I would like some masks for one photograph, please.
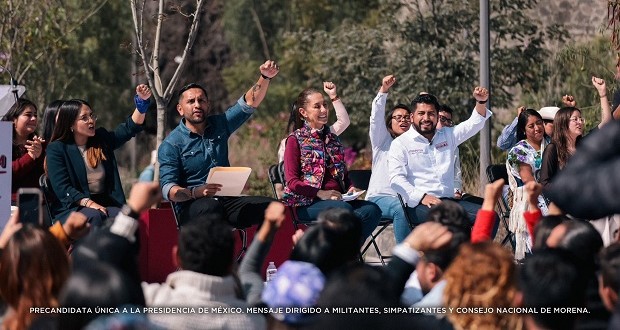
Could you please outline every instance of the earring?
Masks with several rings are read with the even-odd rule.
[[[74,129],[72,127],[70,128],[71,132],[74,132]]]

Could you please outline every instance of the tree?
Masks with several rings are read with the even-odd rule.
[[[27,96],[40,106],[41,110],[51,100],[69,98],[81,98],[89,100],[96,109],[101,109],[100,116],[104,122],[113,118],[120,112],[126,113],[127,103],[123,101],[130,79],[118,72],[129,72],[129,60],[122,53],[121,45],[126,38],[128,10],[117,1],[98,0],[87,3],[77,0],[61,1],[57,0],[43,1],[7,0],[0,8],[0,65],[10,69],[19,82],[27,87]],[[82,29],[86,24],[89,29]]]
[[[608,0],[608,24],[607,28],[611,30],[611,40],[614,47],[616,51],[620,51],[620,0]],[[618,59],[618,64],[620,64],[620,56]]]
[[[371,101],[377,91],[381,77],[391,73],[397,76],[397,84],[390,93],[389,103],[408,103],[420,91],[430,92],[455,109],[457,119],[462,120],[469,116],[473,107],[471,93],[478,80],[478,57],[479,1],[422,0],[410,1],[390,0],[378,2],[370,1],[368,7],[351,5],[351,12],[334,7],[332,2],[314,1],[312,8],[303,7],[308,1],[292,1],[279,10],[269,6],[270,0],[260,2],[241,0],[227,2],[227,8],[237,5],[243,10],[253,6],[259,18],[268,48],[281,65],[281,82],[272,86],[267,100],[270,104],[257,114],[257,119],[278,117],[278,113],[287,110],[297,93],[307,86],[319,86],[321,80],[334,80],[350,115],[351,124],[342,137],[348,145],[367,140],[368,121]],[[491,46],[492,102],[495,107],[510,107],[517,98],[520,90],[537,92],[546,87],[547,59],[551,54],[549,50],[553,42],[560,42],[568,35],[561,25],[550,25],[546,28],[529,13],[538,5],[535,0],[491,0]],[[228,38],[247,50],[235,58],[252,58],[258,56],[263,52],[258,30],[251,19],[230,21],[225,16]],[[476,161],[476,147],[472,138],[461,155],[465,162]],[[227,72],[227,86],[234,86],[235,76],[246,70],[231,70]],[[338,11],[338,18],[333,20],[324,14]],[[242,15],[235,11],[236,17],[252,17]],[[347,1],[338,6],[348,6]]]
[[[175,5],[169,9],[174,12],[192,20],[183,51],[175,60],[178,64],[171,78],[167,83],[163,81],[160,53],[162,29],[168,14],[164,12],[165,0],[159,0],[155,17],[154,38],[148,39],[145,27],[145,17],[149,17],[146,8],[146,0],[131,0],[131,7],[134,26],[135,40],[134,50],[141,60],[143,71],[152,90],[157,108],[157,149],[165,137],[166,111],[167,107],[171,100],[177,84],[187,65],[189,56],[199,30],[202,10],[205,4],[205,0],[197,0],[194,8],[187,12],[182,7]],[[158,168],[156,166],[155,177],[158,177]]]

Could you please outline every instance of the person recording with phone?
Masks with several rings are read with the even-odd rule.
[[[44,173],[43,166],[45,155],[45,150],[47,143],[44,139],[36,135],[38,121],[37,106],[31,101],[21,97],[9,110],[2,119],[2,121],[11,121],[13,125],[12,164],[12,171],[11,204],[16,206],[17,198],[17,192],[19,188],[31,188],[38,187],[38,179]]]
[[[54,218],[63,222],[71,212],[76,211],[84,214],[93,227],[103,226],[105,220],[118,214],[121,206],[125,203],[125,196],[123,192],[114,151],[141,131],[150,102],[151,91],[145,84],[136,86],[135,109],[131,116],[122,123],[113,131],[109,131],[104,128],[96,128],[97,117],[92,108],[86,101],[77,99],[65,101],[59,109],[57,122],[47,152],[47,173],[53,190],[60,202],[52,211]]]

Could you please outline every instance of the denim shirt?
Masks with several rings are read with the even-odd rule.
[[[160,185],[164,198],[168,200],[168,195],[172,187],[176,185],[186,188],[190,188],[204,184],[211,168],[217,166],[230,166],[228,156],[228,140],[232,133],[238,129],[254,113],[255,109],[247,104],[243,96],[224,113],[206,117],[207,125],[203,136],[192,132],[186,127],[184,118],[160,145],[158,152],[158,160],[160,164]],[[177,210],[183,207],[179,205]]]

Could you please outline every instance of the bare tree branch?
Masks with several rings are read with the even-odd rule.
[[[252,17],[253,20],[258,30],[263,50],[263,56],[264,54],[266,60],[271,59],[271,58],[264,31],[258,15],[257,14],[253,6],[252,8],[251,6],[250,10]]]
[[[194,43],[199,29],[200,19],[201,15],[200,14],[204,5],[205,1],[203,0],[198,0],[194,14],[188,37],[179,65],[175,71],[164,93],[165,98],[168,99],[171,97],[178,81],[186,66],[186,58]]]

